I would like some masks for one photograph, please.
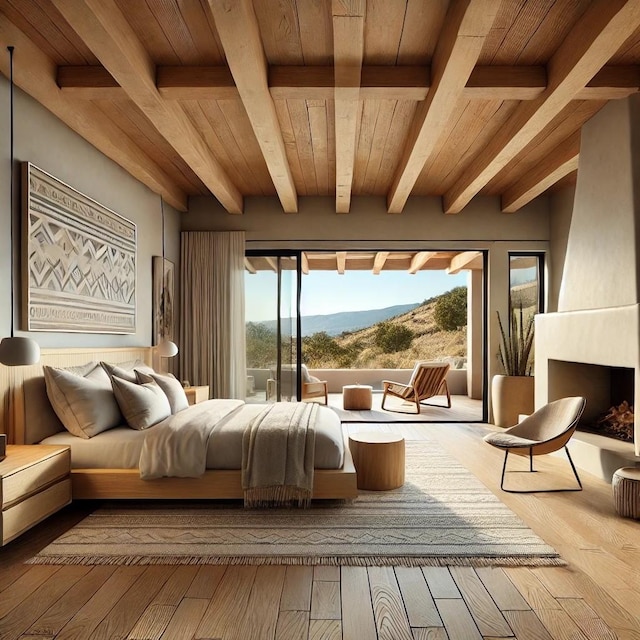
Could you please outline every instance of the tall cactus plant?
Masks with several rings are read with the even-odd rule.
[[[506,374],[512,376],[530,376],[533,362],[532,353],[534,334],[534,314],[530,314],[526,318],[521,305],[518,309],[512,310],[508,332],[505,331],[499,312],[497,314],[501,340],[498,356],[500,362]]]

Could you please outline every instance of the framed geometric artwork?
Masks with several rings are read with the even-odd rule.
[[[152,306],[153,320],[153,333],[154,345],[158,345],[164,338],[173,342],[174,336],[174,263],[160,256],[153,256],[152,272],[153,280],[153,302]]]
[[[24,288],[23,299],[23,324],[25,329],[32,331],[81,332],[98,333],[129,334],[136,332],[136,225],[30,163],[22,163],[23,227],[22,267]]]

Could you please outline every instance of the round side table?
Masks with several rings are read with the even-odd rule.
[[[612,478],[612,487],[615,507],[616,511],[620,516],[632,518],[636,519],[640,519],[640,467],[624,467],[615,471]]]
[[[371,410],[372,406],[372,386],[366,385],[347,385],[342,387],[343,399],[343,408],[346,410]]]
[[[363,432],[349,436],[349,445],[357,475],[357,485],[359,489],[363,489],[383,491],[398,488],[404,484],[405,470],[405,442],[403,437],[395,434],[378,432]]]

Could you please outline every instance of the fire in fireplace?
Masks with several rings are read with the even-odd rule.
[[[627,401],[623,401],[620,405],[611,407],[608,411],[597,419],[593,431],[597,433],[628,442],[633,442],[634,436],[634,408]]]

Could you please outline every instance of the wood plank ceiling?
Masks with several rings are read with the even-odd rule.
[[[476,194],[500,195],[504,212],[513,212],[556,183],[574,179],[578,161],[580,127],[609,100],[626,97],[640,88],[640,0],[218,0],[0,0],[0,44],[15,46],[15,83],[178,210],[186,210],[189,195],[213,194],[229,213],[242,213],[244,196],[269,195],[278,196],[284,212],[296,213],[301,196],[334,195],[337,212],[348,214],[353,195],[386,196],[389,213],[401,213],[410,195],[442,195],[444,212],[459,213]],[[0,71],[8,77],[8,57],[0,54]]]

